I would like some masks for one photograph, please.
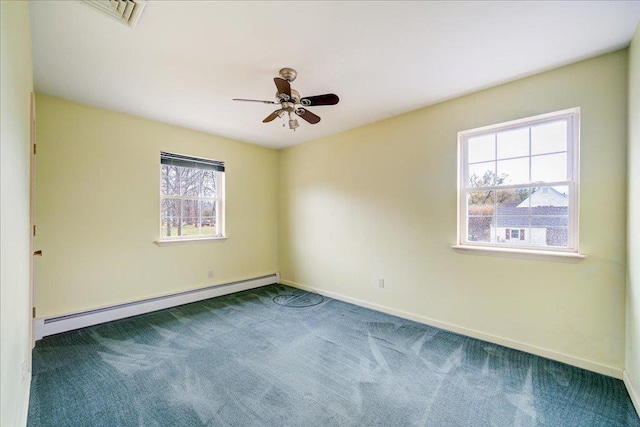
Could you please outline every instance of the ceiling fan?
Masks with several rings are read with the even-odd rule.
[[[291,88],[290,83],[294,81],[297,76],[296,70],[289,68],[282,68],[279,72],[280,77],[275,77],[274,80],[277,90],[276,95],[276,101],[268,101],[248,99],[233,99],[234,101],[257,102],[268,104],[279,104],[281,107],[273,112],[262,121],[265,123],[270,122],[279,117],[283,117],[285,113],[288,114],[289,128],[295,130],[299,125],[297,119],[291,116],[292,113],[302,118],[311,124],[315,124],[319,122],[321,118],[304,107],[313,106],[336,105],[339,101],[339,97],[334,94],[325,94],[301,98],[299,93],[295,90]]]

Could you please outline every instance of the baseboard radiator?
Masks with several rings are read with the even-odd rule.
[[[112,321],[160,310],[207,299],[277,283],[279,279],[279,273],[212,286],[189,291],[121,304],[55,317],[34,319],[33,326],[33,334],[36,341],[42,339],[43,337]]]

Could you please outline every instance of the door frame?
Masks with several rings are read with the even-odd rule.
[[[35,347],[34,331],[35,305],[35,255],[36,215],[36,156],[37,152],[36,131],[36,119],[35,94],[31,91],[30,98],[30,191],[30,227],[29,231],[30,239],[30,256],[29,301],[30,337],[31,349]],[[31,366],[31,355],[29,354],[28,366]]]

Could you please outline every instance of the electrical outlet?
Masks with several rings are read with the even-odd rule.
[[[213,278],[214,276],[214,272],[215,271],[211,270],[209,271],[208,272],[208,278]]]
[[[384,278],[378,278],[377,281],[378,288],[384,288],[385,286],[385,282]]]

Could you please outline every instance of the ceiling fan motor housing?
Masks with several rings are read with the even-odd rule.
[[[300,103],[300,97],[299,92],[293,89],[290,90],[291,94],[290,98],[287,94],[276,92],[276,97],[279,102],[287,102]]]
[[[300,95],[297,90],[293,89],[291,89],[291,97],[285,93],[282,93],[276,92],[276,98],[278,98],[278,101],[292,102],[296,104],[300,104]]]
[[[286,111],[290,113],[295,111],[295,104],[292,102],[282,102],[281,104],[282,110]]]

